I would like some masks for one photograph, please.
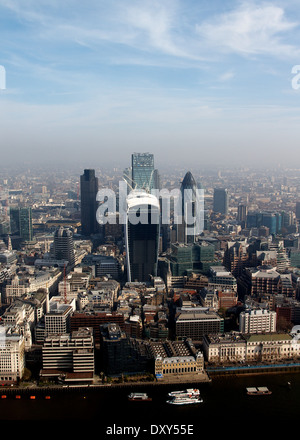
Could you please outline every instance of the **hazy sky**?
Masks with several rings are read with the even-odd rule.
[[[298,84],[292,67],[300,64],[300,9],[298,0],[267,1],[203,0],[53,0],[0,0],[0,63],[6,71],[5,89],[0,90],[1,163],[29,161],[44,162],[57,160],[82,162],[83,166],[97,166],[104,164],[129,165],[131,152],[154,152],[156,165],[176,163],[202,167],[207,164],[229,165],[278,164],[299,167],[300,93],[293,85]]]

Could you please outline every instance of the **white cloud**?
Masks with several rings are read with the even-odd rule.
[[[270,55],[278,57],[290,57],[300,53],[298,47],[284,43],[283,38],[285,33],[289,33],[297,27],[298,23],[290,21],[285,17],[284,10],[277,6],[269,4],[264,4],[256,5],[252,3],[243,3],[236,9],[218,16],[213,20],[197,25],[197,31],[199,36],[207,43],[216,48],[242,55],[254,55],[261,54]]]

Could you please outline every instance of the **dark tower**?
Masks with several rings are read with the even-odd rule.
[[[71,230],[67,228],[60,227],[55,231],[54,238],[54,244],[53,242],[54,250],[54,255],[55,259],[60,260],[64,260],[68,261],[69,267],[73,267],[75,263],[75,255],[74,250],[73,235]]]
[[[95,170],[89,169],[85,169],[83,174],[80,178],[81,202],[81,224],[82,234],[88,236],[97,232],[98,230],[98,224],[96,219],[97,203],[96,198],[98,190],[98,179],[95,175]]]
[[[159,222],[160,216],[160,209],[159,200],[153,195],[141,190],[134,190],[127,196],[127,215],[125,229],[127,268],[128,281],[133,282],[137,281],[142,282],[149,281],[151,275],[157,276],[158,253],[159,247],[160,226]]]
[[[220,213],[224,215],[228,215],[228,190],[224,188],[215,188],[214,190],[213,207],[213,211],[216,213]]]

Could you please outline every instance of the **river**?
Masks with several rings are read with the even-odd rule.
[[[198,437],[209,429],[214,433],[229,432],[234,433],[242,430],[268,433],[279,426],[286,430],[300,419],[300,373],[225,376],[214,377],[210,383],[201,383],[193,386],[199,387],[204,402],[196,405],[175,406],[167,404],[168,392],[175,389],[182,389],[189,385],[148,385],[136,387],[114,387],[102,389],[72,389],[52,392],[49,400],[45,400],[45,393],[37,392],[34,400],[30,400],[30,393],[23,393],[20,399],[16,399],[15,395],[7,393],[7,399],[0,399],[0,426],[14,428],[30,429],[34,426],[41,425],[45,428],[56,426],[54,422],[65,421],[69,427],[76,428],[76,426],[97,428],[98,438],[119,438],[123,427],[139,427],[138,436],[131,432],[131,437],[146,438],[158,437],[167,438],[183,438],[183,426],[191,425],[189,438]],[[146,391],[153,400],[149,402],[128,402],[127,395],[132,391]],[[270,396],[247,396],[245,387],[266,386],[273,392]],[[173,431],[169,436],[161,425],[169,425],[179,424],[182,433],[177,434]]]

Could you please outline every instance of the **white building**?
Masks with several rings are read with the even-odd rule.
[[[95,365],[94,364],[94,348],[93,329],[85,328],[80,328],[71,334],[59,335],[52,335],[45,338],[42,350],[42,361],[43,365],[41,373],[41,377],[47,378],[52,377],[56,377],[66,381],[91,381],[93,378]]]
[[[242,333],[253,333],[276,332],[276,312],[263,309],[254,309],[252,310],[247,310],[240,313],[239,318],[239,331]]]
[[[270,363],[297,359],[300,355],[300,342],[299,335],[296,336],[292,334],[282,333],[252,334],[233,333],[223,335],[205,335],[203,342],[203,351],[208,362],[218,364],[222,363],[241,362],[255,362]]]
[[[246,336],[247,342],[247,351],[246,358],[247,362],[255,361],[262,362],[271,362],[294,359],[299,356],[300,345],[299,340],[295,339],[292,335],[287,334],[269,333],[271,334],[259,335],[250,335]]]
[[[3,299],[3,303],[10,304],[14,299],[30,293],[36,292],[40,289],[44,289],[50,292],[56,285],[61,275],[61,271],[56,268],[41,270],[37,270],[29,268],[28,271],[24,272],[21,271],[17,274],[12,277],[11,281],[6,284]]]
[[[205,354],[206,359],[210,362],[215,363],[221,363],[232,362],[245,361],[246,357],[247,345],[246,341],[243,336],[236,333],[231,333],[223,335],[215,335],[211,334],[204,337],[203,342],[203,350]]]
[[[70,330],[70,317],[75,309],[69,304],[66,304],[55,301],[50,301],[50,308],[49,312],[45,314],[45,334],[46,336],[54,334],[67,334]]]
[[[22,332],[19,328],[15,327],[6,326],[2,325],[0,328],[0,379],[1,383],[13,383],[22,378],[25,366],[25,341]]]

